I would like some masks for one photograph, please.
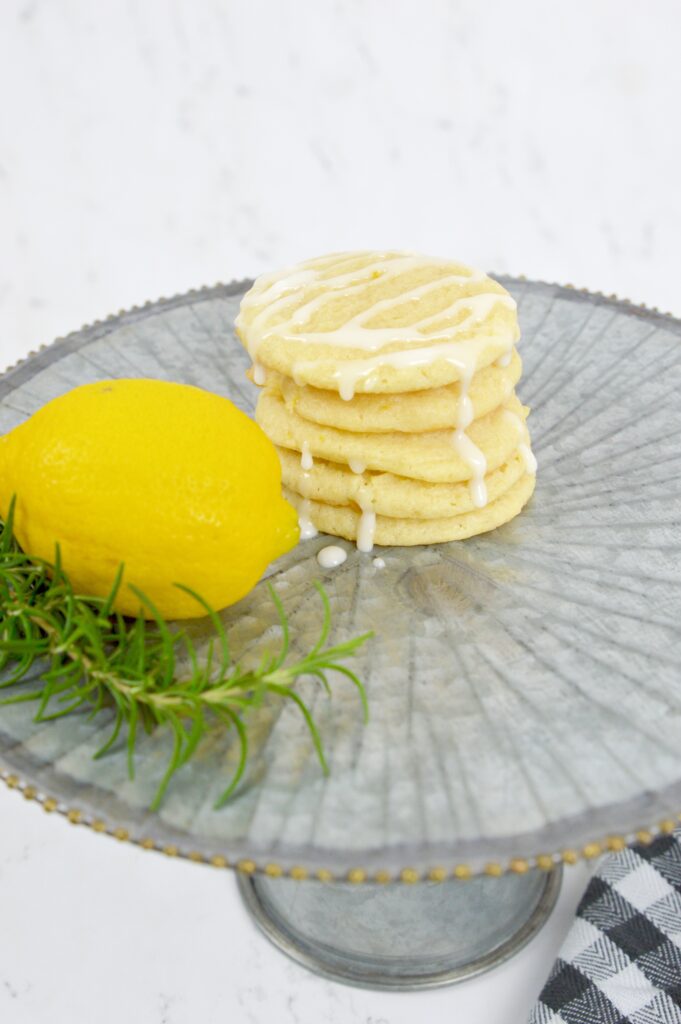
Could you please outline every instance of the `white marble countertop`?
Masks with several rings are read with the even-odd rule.
[[[538,0],[486,4],[442,0],[272,4],[270,0],[88,4],[85,0],[5,0],[0,35],[0,83],[4,99],[0,162],[0,365],[5,366],[38,345],[123,307],[218,280],[243,277],[330,249],[391,246],[449,255],[497,271],[570,282],[680,312],[679,276],[681,136],[676,126],[676,98],[681,92],[678,46],[681,7],[673,0],[645,6],[602,0],[560,11]],[[288,961],[259,935],[240,904],[231,875],[150,854],[76,828],[0,787],[0,1020],[9,1024],[120,1024],[213,1024],[227,1020],[248,1024],[398,1024],[420,1018],[469,1024],[521,1024],[551,965],[589,874],[583,865],[568,870],[562,897],[548,924],[521,954],[492,973],[449,989],[404,995],[363,992],[323,981]]]

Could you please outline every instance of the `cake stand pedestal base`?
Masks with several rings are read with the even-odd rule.
[[[523,875],[483,876],[467,881],[451,880],[445,882],[389,885],[332,883],[239,875],[238,886],[248,909],[266,936],[288,956],[320,975],[355,986],[378,989],[409,990],[440,986],[457,982],[495,967],[519,951],[544,924],[558,897],[562,872],[559,866],[547,874],[535,870]]]

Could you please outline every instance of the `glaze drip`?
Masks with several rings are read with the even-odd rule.
[[[317,536],[318,532],[311,518],[311,510],[312,508],[310,499],[303,497],[298,507],[298,520],[300,531],[300,540],[306,540],[311,539]]]
[[[322,568],[329,569],[338,567],[346,561],[347,557],[347,552],[339,546],[332,545],[322,548],[317,555],[317,561]]]
[[[356,545],[359,551],[367,554],[373,550],[376,525],[376,515],[371,506],[370,501],[367,497],[360,496],[358,500],[361,508],[361,514],[357,531]]]
[[[301,467],[304,471],[308,471],[312,470],[314,462],[310,449],[309,443],[306,441],[302,441],[301,461]]]

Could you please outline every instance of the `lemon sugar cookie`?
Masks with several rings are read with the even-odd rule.
[[[346,465],[355,464],[371,470],[391,472],[401,476],[437,483],[454,483],[460,481],[470,481],[472,474],[469,450],[453,442],[452,429],[406,433],[396,432],[371,434],[345,431],[313,423],[288,410],[280,397],[265,388],[259,399],[256,414],[257,422],[275,444],[308,455],[305,461],[321,459]],[[501,406],[470,424],[465,435],[467,443],[484,457],[486,470],[497,467],[507,460],[525,438],[524,420],[526,409],[514,395],[505,406]],[[514,421],[506,417],[505,412],[514,412]]]
[[[536,467],[526,423],[528,411],[514,394],[523,367],[515,347],[520,337],[515,302],[501,284],[462,263],[397,251],[379,252],[360,251],[327,255],[258,279],[242,301],[236,332],[254,361],[250,376],[262,388],[255,419],[278,448],[286,492],[296,505],[303,538],[319,530],[357,541],[359,549],[369,551],[374,544],[422,544],[461,539],[493,529],[517,515],[532,494]]]
[[[444,518],[464,514],[475,510],[468,481],[453,483],[433,483],[384,472],[353,472],[349,466],[315,459],[310,470],[302,469],[300,453],[283,448],[277,448],[282,468],[282,483],[289,491],[325,504],[334,505],[355,504],[358,508],[367,501],[376,513],[385,517],[418,519]],[[521,453],[516,450],[506,462],[486,475],[488,506],[513,485],[527,470],[527,465]]]
[[[450,384],[458,380],[470,380],[476,370],[507,356],[519,335],[514,301],[504,288],[482,273],[456,262],[397,252],[363,252],[339,254],[307,262],[280,274],[259,278],[243,299],[235,327],[253,360],[258,381],[264,382],[269,367],[300,383],[336,391],[349,401],[356,393],[401,392]]]
[[[506,493],[481,509],[474,509],[464,514],[430,519],[386,517],[370,512],[371,544],[395,546],[439,543],[463,539],[493,530],[507,522],[518,514],[530,498],[535,487],[535,476],[525,473]],[[304,506],[304,516],[310,516],[319,531],[355,541],[360,550],[368,552],[367,519],[365,511],[352,505],[338,506],[307,500],[284,488],[284,496],[296,507]]]
[[[398,431],[409,433],[429,430],[452,429],[456,427],[458,401],[461,395],[460,381],[447,386],[418,391],[388,394],[356,394],[351,401],[344,401],[337,392],[298,385],[291,379],[273,370],[267,370],[267,388],[282,396],[288,409],[313,422],[355,432],[374,433]],[[521,375],[522,363],[517,351],[513,349],[510,362],[504,366],[492,364],[475,374],[471,380],[468,393],[473,409],[473,419],[482,417],[509,399]]]

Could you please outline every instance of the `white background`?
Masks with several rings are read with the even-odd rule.
[[[219,0],[3,0],[0,10],[0,365],[84,323],[150,298],[257,272],[335,248],[393,246],[452,256],[488,269],[575,283],[680,313],[681,153],[681,7],[676,0],[594,0],[558,5],[535,0],[454,2]],[[145,854],[49,818],[11,793],[0,792],[0,1019],[8,1024],[253,1022],[400,1024],[419,1019],[485,1024],[522,1024],[555,954],[587,874],[574,868],[557,915],[526,951],[496,973],[449,990],[402,996],[365,993],[322,982],[281,958],[255,932],[237,901],[231,876]]]

